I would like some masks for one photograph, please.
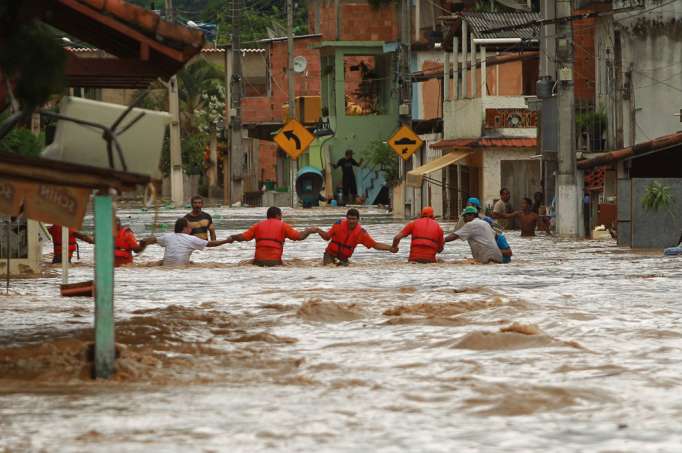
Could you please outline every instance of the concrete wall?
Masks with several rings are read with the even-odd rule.
[[[532,197],[534,191],[540,191],[540,174],[539,170],[540,164],[538,160],[530,160],[530,157],[537,152],[533,149],[496,149],[491,148],[483,150],[481,202],[485,205],[492,204],[493,200],[498,199],[503,182],[502,161],[522,160],[530,162],[538,168],[537,174],[530,172],[510,178],[508,177],[504,178],[511,192],[516,195],[512,200],[514,208],[520,208],[519,204],[521,196],[528,196]],[[521,191],[517,191],[514,187],[521,186],[525,188],[530,184],[534,189],[531,193],[520,195]]]
[[[654,0],[645,0],[645,10],[636,10],[629,13],[620,13],[611,18],[600,19],[595,33],[596,87],[598,103],[605,106],[609,115],[609,137],[611,146],[615,143],[615,118],[612,112],[616,110],[615,97],[616,89],[614,72],[614,33],[613,20],[617,20],[621,33],[623,85],[627,83],[626,72],[633,70],[634,102],[624,98],[622,108],[624,146],[631,145],[631,133],[637,143],[671,133],[682,129],[679,117],[672,116],[682,107],[682,93],[678,88],[682,86],[682,1],[663,4]],[[655,7],[651,12],[642,12]]]
[[[632,179],[619,181],[618,206],[618,244],[635,248],[664,248],[677,245],[682,231],[682,201],[682,179],[676,178],[664,178],[660,179],[646,178],[636,178]],[[671,212],[664,210],[653,212],[645,210],[641,205],[641,201],[648,187],[654,180],[671,188],[672,194],[677,201]]]
[[[465,99],[446,101],[443,104],[444,118],[444,137],[447,139],[464,138],[475,138],[481,136],[484,117],[484,112],[481,98],[474,98],[472,99]]]

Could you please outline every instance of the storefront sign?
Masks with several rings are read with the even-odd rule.
[[[6,178],[0,178],[0,213],[17,217],[22,211],[27,218],[53,224],[57,224],[80,229],[89,200],[90,190],[85,189],[19,181]]]
[[[513,128],[533,128],[537,127],[537,112],[524,109],[486,109],[486,115],[485,128],[488,129]]]

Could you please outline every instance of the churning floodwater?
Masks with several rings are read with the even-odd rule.
[[[60,269],[49,264],[42,278],[12,280],[9,296],[0,296],[0,451],[118,452],[383,451],[448,452],[682,452],[682,259],[620,249],[611,241],[565,241],[543,236],[526,240],[513,232],[508,235],[514,254],[512,265],[472,265],[466,242],[448,243],[440,264],[416,265],[406,263],[409,242],[405,239],[398,255],[358,248],[349,267],[320,266],[324,242],[317,236],[285,246],[286,267],[261,269],[247,264],[253,253],[253,243],[231,244],[194,253],[192,266],[172,269],[158,266],[163,250],[151,245],[130,268],[116,269],[115,310],[119,348],[118,371],[113,381],[90,381],[86,349],[92,339],[93,299],[59,297]],[[264,217],[265,209],[210,209],[221,239]],[[402,225],[375,208],[364,212],[361,221],[376,239],[389,242]],[[329,225],[343,214],[343,209],[285,211],[285,218],[297,227]],[[151,232],[154,212],[132,209],[118,212],[140,238]],[[71,269],[71,282],[92,279],[93,249],[82,244],[80,262]],[[181,211],[161,210],[157,224],[168,229]],[[52,244],[45,244],[46,261]]]

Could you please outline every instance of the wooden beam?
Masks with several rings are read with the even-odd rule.
[[[172,69],[153,64],[148,61],[141,61],[134,59],[126,59],[99,57],[94,58],[86,57],[79,57],[68,51],[68,56],[65,68],[65,75],[68,86],[104,88],[145,88],[159,77],[159,75],[168,76],[173,73]]]
[[[25,156],[9,153],[0,153],[0,176],[29,181],[73,187],[80,187],[94,189],[103,189],[114,188],[121,192],[135,189],[138,185],[144,186],[153,180],[147,175],[125,172],[103,168],[65,162],[49,159]]]
[[[186,57],[183,52],[162,44],[158,41],[147,36],[114,17],[105,15],[76,0],[57,0],[57,2],[65,6],[71,10],[89,19],[138,42],[148,44],[150,48],[176,61],[181,65],[186,62]],[[112,47],[106,42],[110,40],[97,40],[103,42],[89,42],[106,51]],[[97,36],[90,36],[88,37],[82,37],[88,42],[93,40]],[[63,30],[78,36],[78,30]],[[51,23],[49,15],[45,20],[49,23]]]

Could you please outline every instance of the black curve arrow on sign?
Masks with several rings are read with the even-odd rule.
[[[297,136],[292,130],[287,130],[289,131],[284,131],[284,133],[285,137],[289,140],[293,140],[295,142],[296,146],[296,150],[300,150],[301,148],[301,142],[299,138]]]

